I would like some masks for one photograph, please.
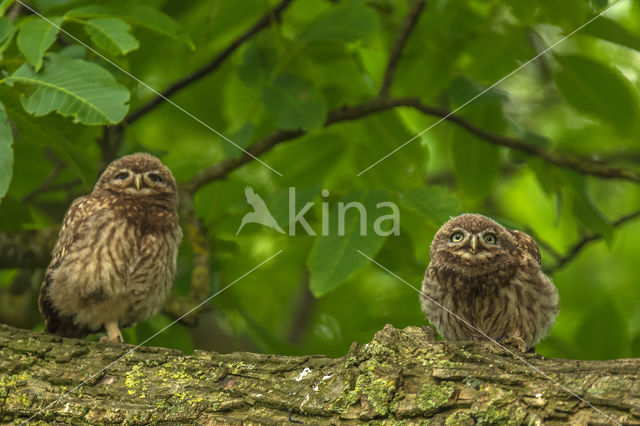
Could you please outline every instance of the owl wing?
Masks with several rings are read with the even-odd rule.
[[[516,238],[518,247],[521,251],[530,255],[535,259],[538,264],[541,264],[541,256],[540,251],[534,239],[527,234],[521,231],[509,229],[508,231]]]
[[[79,231],[82,223],[98,209],[104,206],[89,196],[85,196],[76,199],[70,206],[65,215],[58,239],[52,253],[52,259],[48,267],[41,287],[38,301],[40,310],[45,320],[45,331],[69,337],[80,337],[89,334],[90,330],[81,328],[73,323],[73,317],[59,314],[50,296],[51,291],[56,291],[53,287],[52,272],[57,269],[79,235]]]

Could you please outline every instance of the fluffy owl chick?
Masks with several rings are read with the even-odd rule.
[[[40,291],[39,309],[45,319],[45,331],[67,337],[79,337],[104,330],[107,334],[106,341],[123,342],[120,328],[126,328],[158,312],[173,282],[178,248],[182,235],[178,222],[176,182],[170,170],[151,154],[137,153],[113,161],[102,174],[91,193],[75,200],[67,211]]]
[[[464,214],[447,221],[435,235],[430,248],[431,261],[426,271],[420,299],[423,312],[444,339],[452,341],[486,339],[478,329],[491,338],[513,344],[523,352],[532,347],[546,335],[552,326],[558,311],[558,292],[550,279],[541,271],[539,250],[534,240],[523,232],[506,228],[485,216],[477,214]]]

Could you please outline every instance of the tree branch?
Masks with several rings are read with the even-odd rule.
[[[390,88],[392,84],[396,68],[404,47],[410,34],[414,28],[426,4],[426,0],[419,0],[413,4],[403,22],[401,29],[397,35],[392,48],[385,72],[382,84],[378,96],[382,98],[388,97]]]
[[[612,420],[621,424],[637,424],[640,420],[640,359],[585,361],[543,358],[535,354],[520,354],[530,366],[513,359],[503,350],[489,343],[437,343],[432,328],[408,327],[399,331],[388,324],[365,346],[354,343],[344,357],[308,356],[281,356],[273,354],[196,352],[192,355],[164,348],[141,347],[130,353],[132,345],[115,345],[64,338],[0,325],[0,421],[64,423],[189,424],[285,424],[291,421],[309,424],[377,423],[486,424],[609,424]],[[531,366],[550,374],[545,378]],[[567,388],[579,395],[582,401],[567,392]],[[549,375],[565,389],[550,382]]]
[[[208,64],[186,77],[173,83],[159,96],[157,96],[146,104],[128,115],[124,120],[123,124],[132,124],[146,114],[153,110],[174,94],[197,81],[203,77],[216,70],[228,57],[244,43],[262,30],[266,28],[273,22],[279,20],[284,10],[291,4],[293,0],[283,0],[276,6],[270,10],[249,29],[238,37],[213,59]]]
[[[590,160],[552,152],[545,148],[531,144],[524,140],[493,133],[480,128],[464,118],[451,113],[446,109],[423,104],[418,98],[412,97],[403,98],[375,99],[353,106],[346,106],[330,111],[325,122],[324,127],[340,122],[358,119],[376,113],[399,107],[410,107],[416,109],[424,114],[444,119],[464,129],[486,142],[496,145],[519,150],[540,158],[554,165],[571,169],[580,173],[610,179],[621,179],[640,183],[640,174],[634,170],[608,167],[600,162]],[[189,190],[194,192],[203,186],[213,181],[224,178],[231,172],[253,159],[244,153],[239,159],[228,159],[200,171],[187,185]],[[250,146],[247,151],[256,156],[264,154],[280,143],[295,139],[307,133],[303,130],[291,131],[280,130]]]
[[[594,241],[600,240],[604,237],[599,234],[586,235],[579,241],[563,256],[559,258],[554,266],[547,269],[547,273],[551,274],[562,268],[571,260],[577,256],[586,245]],[[639,217],[640,217],[640,210],[624,216],[613,222],[611,227],[615,228],[619,227]]]

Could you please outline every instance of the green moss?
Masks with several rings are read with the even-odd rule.
[[[499,408],[493,405],[489,405],[484,411],[477,411],[474,413],[474,417],[478,425],[505,425],[516,424],[516,420],[513,418],[513,413],[507,407]]]
[[[440,384],[427,384],[423,385],[416,398],[416,403],[420,409],[429,413],[435,413],[438,409],[440,407],[446,404],[456,391],[456,385],[452,382],[444,382]]]
[[[365,369],[357,378],[355,390],[356,394],[365,396],[379,415],[385,415],[394,411],[397,407],[396,389],[395,382],[384,377],[374,375],[376,367],[375,363],[369,363],[369,366],[364,363]]]
[[[226,366],[230,373],[236,375],[242,372],[253,370],[255,367],[254,365],[242,362],[243,361],[239,361],[231,363],[230,363],[226,365]]]
[[[463,379],[463,383],[465,387],[471,388],[478,391],[482,383],[482,381],[472,376],[468,376]]]
[[[469,424],[472,417],[468,412],[464,411],[459,411],[452,414],[446,418],[445,423],[446,426],[457,426],[462,425]]]
[[[139,393],[139,398],[146,398],[146,393],[147,388],[146,384],[142,383],[142,379],[145,377],[144,370],[144,363],[139,363],[132,366],[131,370],[126,373],[125,382],[125,386],[127,387],[127,391],[129,395],[135,395]]]
[[[340,395],[329,407],[329,410],[336,413],[342,414],[346,413],[350,406],[356,403],[359,398],[357,392],[354,390],[349,389],[342,393]]]
[[[221,409],[222,407],[221,403],[225,401],[228,395],[224,392],[218,391],[210,395],[210,399],[213,401],[212,408],[213,411],[217,411]]]
[[[632,383],[630,379],[624,377],[618,376],[608,376],[606,377],[601,377],[589,388],[588,392],[594,395],[601,396],[613,392],[617,393],[626,391],[626,390],[630,389]]]

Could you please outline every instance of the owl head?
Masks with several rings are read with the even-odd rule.
[[[135,198],[140,197],[141,200],[146,197],[169,200],[175,207],[177,200],[176,182],[171,172],[159,159],[152,155],[144,153],[135,153],[118,159],[109,164],[98,180],[92,193],[98,193],[104,191]]]
[[[458,274],[470,277],[492,273],[498,271],[506,271],[511,269],[515,264],[518,247],[516,238],[511,231],[487,217],[477,214],[464,214],[451,219],[442,226],[435,235],[430,248],[431,261]]]

